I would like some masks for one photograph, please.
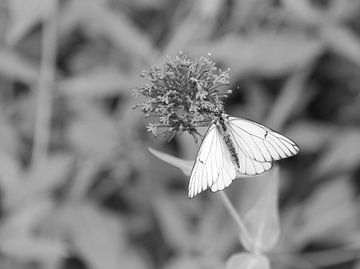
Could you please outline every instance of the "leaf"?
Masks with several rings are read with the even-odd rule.
[[[279,215],[277,201],[278,203],[278,194],[279,168],[275,166],[271,172],[259,178],[260,180],[264,181],[262,192],[259,194],[257,199],[244,216],[244,222],[252,240],[251,245],[248,245],[247,240],[241,240],[245,248],[250,251],[256,251],[262,253],[268,251],[277,243],[280,233]]]
[[[360,161],[360,147],[356,146],[360,144],[360,131],[356,129],[350,129],[339,132],[332,137],[330,146],[326,152],[319,161],[315,167],[313,177],[318,178],[334,174],[339,173],[339,171],[350,171],[357,168]]]
[[[305,244],[311,241],[316,240],[334,241],[342,243],[346,243],[346,240],[351,239],[354,234],[358,232],[359,222],[358,220],[359,216],[358,205],[355,197],[355,193],[351,184],[347,177],[341,177],[328,182],[321,188],[317,189],[307,201],[302,206],[302,210],[297,215],[297,223],[302,223],[302,225],[296,227],[296,233],[292,234],[292,240]]]
[[[10,241],[13,236],[28,236],[34,229],[38,228],[40,222],[42,222],[45,217],[49,215],[49,213],[55,208],[51,200],[47,197],[37,197],[30,202],[32,203],[23,204],[21,207],[6,211],[9,212],[7,216],[4,220],[1,227],[1,235],[3,239],[9,238]]]
[[[48,239],[34,236],[24,237],[16,236],[2,242],[0,247],[2,252],[3,253],[8,256],[28,262],[28,261],[47,262],[56,260],[59,261],[67,255],[67,245],[59,240],[55,239]]]
[[[71,77],[60,82],[59,81],[59,86],[61,93],[69,96],[90,97],[95,98],[102,97],[106,97],[110,95],[119,95],[119,94],[127,96],[131,94],[131,89],[135,88],[138,84],[139,76],[133,77],[123,74],[121,70],[117,70],[113,67],[114,68],[101,68],[94,70],[92,70],[87,73]]]
[[[193,245],[195,250],[207,257],[215,257],[219,258],[226,257],[233,248],[234,244],[238,244],[238,240],[236,236],[237,231],[236,227],[229,217],[228,213],[224,208],[224,206],[216,196],[211,204],[207,205],[206,209],[198,208],[195,214],[198,215],[201,210],[202,213],[196,230],[193,235],[194,239]]]
[[[203,256],[197,257],[191,256],[188,254],[181,254],[177,256],[176,256],[169,261],[164,268],[167,269],[201,269],[216,269],[223,268],[223,263],[218,257],[214,256]]]
[[[226,264],[226,269],[270,269],[270,263],[267,257],[266,256],[247,253],[242,253],[238,254],[235,254],[230,257]]]
[[[99,159],[107,158],[114,155],[120,148],[121,144],[120,134],[119,133],[116,122],[99,108],[89,103],[82,103],[82,107],[79,103],[76,103],[77,109],[81,114],[70,123],[67,134],[71,145],[75,149],[81,154],[83,154],[92,158]]]
[[[134,9],[139,10],[156,10],[164,8],[164,5],[165,7],[167,3],[166,0],[135,0],[125,4],[132,6]]]
[[[8,154],[13,156],[16,155],[16,154],[19,149],[19,143],[20,145],[19,137],[12,123],[9,118],[6,117],[6,115],[5,111],[1,110],[0,117],[0,148],[2,152],[3,150],[3,154]]]
[[[180,169],[185,175],[189,176],[191,172],[193,164],[193,161],[190,161],[175,157],[160,151],[150,148],[148,148],[149,151],[158,158]]]
[[[218,15],[221,11],[223,3],[223,1],[219,0],[203,0],[199,1],[199,9],[200,15],[203,19],[207,20],[208,23],[216,20],[216,19]]]
[[[102,211],[94,205],[90,204],[69,204],[64,208],[59,220],[59,221],[63,226],[76,249],[80,254],[89,264],[91,268],[98,269],[104,269],[102,268],[112,269],[125,268],[126,261],[125,248],[126,238],[123,224],[121,220],[110,214]]]
[[[48,195],[48,192],[52,191],[62,183],[63,183],[70,170],[72,166],[72,157],[69,155],[63,155],[59,154],[47,159],[44,163],[39,164],[37,167],[33,167],[22,175],[23,179],[19,184],[15,185],[5,193],[5,206],[10,207],[14,206],[20,203],[22,203],[42,195]]]
[[[50,235],[41,233],[41,227],[46,219],[54,210],[54,205],[47,196],[34,199],[30,202],[21,206],[21,207],[8,211],[5,219],[3,219],[2,225],[0,231],[0,248],[3,253],[11,257],[25,261],[37,261],[43,262],[59,260],[65,256],[67,252],[67,245],[58,238],[53,237]]]
[[[20,181],[19,173],[21,169],[20,164],[16,157],[17,157],[18,148],[20,144],[18,137],[18,135],[8,119],[4,118],[3,112],[0,115],[0,170],[0,185],[3,192],[5,193],[9,190]]]
[[[54,0],[35,0],[27,1],[17,0],[9,1],[9,5],[10,19],[11,23],[7,32],[7,40],[8,44],[13,45],[15,44],[26,35],[28,31],[38,23],[44,19],[50,13]]]
[[[358,262],[355,262],[354,266],[351,268],[356,269],[360,269],[360,261],[356,261]]]
[[[311,1],[305,0],[286,0],[281,2],[284,4],[284,8],[290,13],[288,15],[290,20],[296,20],[301,22],[306,25],[310,24],[311,25],[319,25],[325,16],[326,14],[319,9],[318,10],[315,6],[311,5]]]
[[[8,49],[0,49],[0,72],[4,77],[16,80],[17,79],[24,82],[31,84],[36,82],[38,75],[38,66],[35,65],[29,62],[18,54]],[[31,1],[26,1],[29,2]]]
[[[6,192],[11,190],[16,185],[20,183],[20,167],[17,161],[14,157],[10,155],[5,152],[0,152],[0,184],[2,189],[6,194]]]
[[[321,30],[321,35],[324,39],[331,50],[340,55],[341,55],[349,60],[354,62],[360,66],[360,39],[351,31],[347,28],[339,25],[330,24],[326,24]]]
[[[312,121],[300,121],[290,126],[287,135],[293,139],[299,146],[300,144],[301,151],[306,152],[315,153],[319,151],[325,145],[326,145],[336,132],[336,128],[335,125],[327,124],[322,122]]]
[[[159,223],[162,232],[168,244],[174,248],[176,248],[178,252],[182,252],[187,251],[191,249],[192,239],[189,228],[188,223],[185,218],[178,205],[172,201],[170,197],[164,194],[158,194],[153,200],[154,211]]]
[[[358,11],[360,6],[360,2],[351,0],[346,0],[342,1],[335,1],[330,3],[330,12],[329,12],[333,21],[341,23],[342,22],[350,21],[351,19],[356,17],[358,15]]]
[[[282,129],[284,124],[292,115],[295,111],[295,109],[299,109],[300,104],[299,99],[304,98],[304,86],[307,76],[307,72],[296,72],[290,76],[277,98],[275,102],[270,109],[266,121],[268,125],[275,129]]]
[[[72,12],[68,20],[74,19],[82,27],[92,33],[100,34],[109,40],[122,51],[125,49],[126,51],[134,56],[139,57],[139,56],[149,62],[158,53],[151,42],[147,35],[143,32],[129,19],[118,9],[114,9],[104,1],[90,0],[74,0],[76,1],[71,1],[68,7],[68,12]]]
[[[292,71],[307,65],[316,59],[323,50],[320,39],[310,38],[302,34],[291,33],[286,31],[282,32],[263,31],[261,32],[256,32],[247,36],[241,36],[229,35],[219,41],[211,43],[211,45],[205,44],[200,44],[194,47],[194,52],[200,54],[204,51],[211,51],[214,57],[217,61],[221,61],[231,68],[233,74],[243,76],[249,74],[254,74],[268,76],[276,76],[288,73]]]

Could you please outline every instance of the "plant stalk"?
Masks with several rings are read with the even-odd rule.
[[[44,20],[42,38],[42,51],[40,71],[37,92],[36,103],[34,139],[31,159],[33,167],[44,161],[47,157],[47,153],[49,145],[51,127],[52,95],[54,84],[56,69],[57,36],[57,29],[58,25],[57,21],[58,13],[58,0],[52,0],[52,7],[48,17]]]
[[[238,213],[230,200],[227,195],[224,191],[219,191],[220,198],[224,205],[227,210],[235,222],[239,229],[240,234],[242,238],[247,244],[249,246],[253,246],[252,241],[253,241],[250,234],[247,229],[244,222]]]

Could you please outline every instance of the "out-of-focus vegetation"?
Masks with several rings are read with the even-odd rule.
[[[220,67],[230,68],[230,87],[234,92],[226,101],[226,113],[256,120],[284,133],[301,145],[300,156],[280,162],[280,206],[282,234],[277,245],[269,254],[273,268],[360,268],[359,178],[360,174],[360,2],[356,0],[286,0],[274,1],[252,0],[202,0],[197,1],[141,0],[9,0],[0,2],[0,177],[1,203],[0,236],[0,268],[56,268],[131,269],[154,268],[178,269],[187,268],[226,268],[232,268],[238,256],[230,256],[241,251],[241,245],[234,225],[217,196],[208,192],[192,200],[187,199],[187,179],[178,170],[158,160],[147,151],[148,145],[189,160],[194,158],[197,148],[191,135],[176,136],[170,143],[161,137],[155,139],[145,131],[146,122],[140,112],[131,109],[138,101],[131,95],[132,89],[145,83],[139,74],[154,64],[162,64],[168,55],[175,55],[180,49],[193,58],[210,53]],[[226,192],[243,215],[261,193],[258,178],[237,179]]]

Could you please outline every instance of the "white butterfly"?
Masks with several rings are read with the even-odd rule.
[[[286,137],[260,124],[241,118],[232,117],[222,112],[213,122],[207,131],[201,145],[191,172],[188,194],[190,199],[210,187],[211,191],[215,192],[224,189],[229,186],[236,177],[237,172],[243,175],[247,175],[251,176],[261,174],[270,169],[274,161],[296,155],[299,151],[299,147],[292,141]]]

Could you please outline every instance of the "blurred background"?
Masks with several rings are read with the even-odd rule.
[[[198,146],[189,135],[181,135],[169,142],[164,137],[155,138],[145,131],[146,121],[141,112],[131,109],[138,101],[132,95],[132,89],[145,85],[140,73],[154,64],[160,65],[166,61],[166,55],[175,56],[180,49],[193,58],[210,52],[220,68],[230,69],[232,95],[225,101],[227,113],[256,120],[287,135],[300,145],[301,151],[298,156],[280,162],[280,207],[282,235],[277,246],[269,255],[273,268],[360,268],[359,191],[360,187],[360,0],[203,0],[195,1],[151,0],[1,0],[0,5],[0,237],[0,268],[11,269],[46,268],[67,269],[224,268],[229,255],[242,250],[235,226],[216,195],[207,192],[192,200],[187,199],[187,177],[175,168],[155,158],[146,150],[149,146],[185,159],[194,159]],[[238,179],[226,191],[242,215],[256,195],[244,187],[257,179]]]

